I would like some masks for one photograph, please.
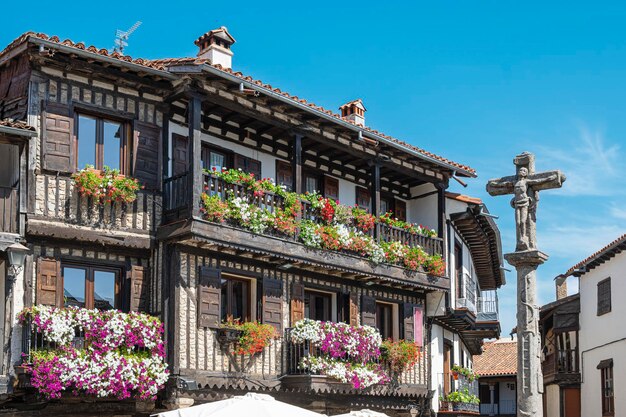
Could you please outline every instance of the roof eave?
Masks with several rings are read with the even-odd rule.
[[[36,45],[40,45],[63,52],[70,54],[74,54],[86,58],[90,58],[114,65],[131,69],[135,71],[157,76],[170,80],[174,80],[178,79],[178,76],[168,71],[157,69],[111,57],[98,54],[85,50],[76,48],[36,37],[31,35],[25,40]]]
[[[456,174],[473,178],[478,177],[474,172],[443,162],[403,146],[382,136],[378,135],[360,127],[339,119],[307,105],[300,103],[266,88],[247,81],[207,64],[202,64],[202,70],[221,77],[233,82],[243,84],[248,88],[253,89],[287,104],[308,112],[331,122],[358,133],[365,137],[376,140],[426,161],[451,171]]]

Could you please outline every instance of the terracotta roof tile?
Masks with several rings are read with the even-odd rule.
[[[102,56],[118,59],[121,61],[128,62],[158,70],[164,70],[164,67],[154,63],[150,60],[140,58],[134,59],[129,56],[123,55],[117,52],[109,53],[108,49],[98,48],[92,45],[88,46],[81,42],[73,42],[72,40],[68,39],[61,41],[58,36],[49,36],[43,33],[27,32],[18,37],[0,52],[0,57],[11,50],[25,42],[30,38],[37,38],[61,45],[83,50]]]
[[[594,261],[597,260],[605,255],[614,254],[621,252],[623,250],[623,246],[626,242],[626,234],[624,234],[604,247],[588,257],[578,263],[570,268],[565,275],[569,275],[574,274],[576,270],[580,269],[585,267]]]
[[[214,65],[205,60],[192,57],[157,59],[151,60],[139,58],[134,59],[129,56],[123,55],[116,52],[110,53],[104,48],[99,49],[93,45],[87,46],[81,42],[74,42],[69,39],[61,41],[59,37],[33,32],[26,32],[18,37],[0,52],[0,57],[25,42],[32,37],[90,52],[100,56],[112,58],[158,70],[167,70],[169,66],[186,65],[209,65],[223,72],[270,90],[329,115],[341,121],[350,123],[357,127],[361,127],[352,121],[345,120],[340,115],[306,100],[290,94],[254,78],[245,75],[240,72],[236,72],[229,68],[224,68],[218,64]],[[475,175],[475,170],[469,166],[458,163],[382,133],[369,127],[362,127],[365,131],[378,135],[405,148],[412,150],[425,156]]]
[[[481,199],[476,197],[473,197],[457,193],[450,192],[446,192],[445,195],[449,198],[462,202],[467,203],[479,205],[483,203]]]
[[[483,345],[483,354],[473,356],[473,370],[481,376],[513,376],[517,374],[517,341],[513,341],[497,340],[499,341],[487,342]]]
[[[10,119],[1,119],[0,122],[0,126],[8,127],[18,129],[33,131],[35,131],[35,128],[29,125],[22,121],[18,121]]]

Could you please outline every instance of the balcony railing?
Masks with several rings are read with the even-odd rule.
[[[285,335],[285,345],[287,349],[287,375],[316,375],[307,368],[303,368],[300,364],[303,358],[310,357],[318,357],[323,353],[308,341],[296,344],[291,341],[290,332],[291,329],[287,329]],[[427,384],[427,352],[422,351],[419,360],[413,367],[402,372],[398,377],[397,382],[401,384],[416,385],[422,385]],[[378,360],[371,361],[380,365],[382,370],[388,375],[392,374],[389,364],[382,360]]]
[[[579,373],[578,358],[578,353],[577,349],[561,349],[547,355],[542,363],[542,368],[544,377],[557,374],[566,375],[575,375]]]
[[[501,400],[497,403],[492,404],[486,403],[480,403],[480,415],[516,415],[516,400]]]
[[[96,229],[123,230],[143,233],[154,231],[160,222],[161,210],[161,200],[160,193],[146,190],[138,190],[136,200],[131,203],[100,203],[92,197],[80,195],[75,186],[74,182],[71,178],[48,175],[39,175],[37,179],[37,195],[35,217],[58,221],[75,225],[92,227]]]
[[[469,310],[474,313],[476,313],[476,281],[467,273],[463,273],[462,276],[457,278],[460,282],[457,283],[458,288],[456,304],[456,308],[464,308]]]
[[[498,291],[492,290],[490,291],[481,291],[477,301],[477,321],[497,321],[499,318],[499,304],[497,292]]]
[[[273,213],[277,210],[284,208],[284,198],[279,195],[269,192],[255,194],[241,185],[228,183],[206,172],[203,178],[203,188],[206,193],[212,195],[218,195],[225,201],[229,195],[242,198],[248,203]],[[420,246],[428,255],[443,254],[443,238],[425,236],[394,227],[385,224],[377,223],[375,230],[370,231],[371,236],[376,236],[378,241],[399,241],[406,245],[413,247]],[[187,173],[164,179],[164,214],[166,218],[172,220],[186,209],[190,199],[188,177]],[[316,222],[321,221],[307,200],[301,200],[303,210],[300,218]]]
[[[0,232],[7,233],[18,233],[18,197],[19,195],[17,187],[0,187]]]

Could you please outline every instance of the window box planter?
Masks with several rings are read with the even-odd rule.
[[[219,328],[217,330],[216,337],[218,341],[221,345],[225,345],[234,343],[238,342],[244,331],[240,330],[231,328]]]

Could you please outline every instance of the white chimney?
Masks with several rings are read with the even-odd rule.
[[[345,104],[339,107],[342,116],[345,120],[350,121],[360,126],[365,126],[365,119],[364,114],[366,110],[361,99],[356,99]]]
[[[210,31],[199,37],[194,43],[199,47],[198,58],[207,59],[214,65],[220,65],[224,68],[232,68],[232,59],[233,53],[231,50],[231,46],[235,43],[235,39],[229,34],[226,27],[222,26],[222,27]]]

